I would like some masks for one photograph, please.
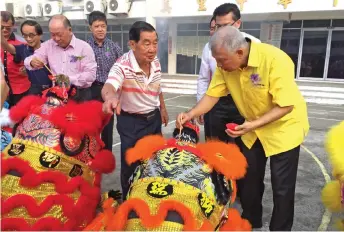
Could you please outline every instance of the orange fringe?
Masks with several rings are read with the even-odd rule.
[[[135,198],[133,198],[126,201],[120,206],[115,214],[111,220],[110,219],[106,230],[124,230],[127,223],[128,218],[128,214],[133,210],[135,211],[140,219],[142,224],[145,228],[150,229],[155,228],[161,225],[164,221],[167,215],[168,211],[175,211],[180,214],[184,222],[184,230],[189,231],[194,231],[199,229],[196,226],[196,221],[193,214],[190,209],[183,204],[177,201],[173,200],[167,200],[161,201],[158,211],[155,215],[151,215],[149,207],[145,201]],[[206,219],[205,221],[200,229],[203,230],[212,230],[214,229]]]
[[[115,200],[114,199],[110,197],[104,201],[102,206],[103,210],[103,213],[101,213],[83,230],[86,231],[100,231],[104,229],[105,227],[109,222],[109,221],[113,216],[115,212],[115,207],[114,209],[113,205],[115,202]]]
[[[196,148],[202,152],[202,159],[209,165],[215,168],[219,172],[223,174],[227,179],[231,179],[233,180],[242,178],[246,173],[247,163],[246,159],[239,149],[235,144],[227,144],[222,142],[216,141],[207,141],[209,142],[197,144]]]
[[[228,218],[226,222],[220,229],[220,231],[252,231],[252,228],[250,223],[246,219],[242,219],[239,213],[236,209],[230,208],[228,211]]]
[[[126,156],[126,160],[129,165],[139,160],[145,160],[151,157],[153,153],[157,151],[157,148],[166,144],[166,140],[160,135],[148,135],[138,141],[135,146],[127,151]]]

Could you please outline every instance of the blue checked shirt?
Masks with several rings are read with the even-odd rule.
[[[94,51],[97,64],[96,79],[96,81],[103,83],[107,80],[111,67],[113,66],[117,59],[123,55],[122,49],[118,46],[118,44],[107,38],[106,38],[101,46],[98,45],[93,36],[91,36],[87,41],[90,45]]]

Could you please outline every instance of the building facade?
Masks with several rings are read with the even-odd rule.
[[[145,20],[156,26],[159,36],[159,55],[163,72],[171,75],[196,76],[199,71],[201,54],[204,46],[209,39],[209,21],[214,10],[219,5],[226,2],[236,3],[241,8],[242,16],[241,30],[282,49],[295,61],[295,70],[296,78],[300,80],[319,80],[331,82],[344,82],[344,0],[210,0],[88,0],[65,0],[60,2],[61,10],[56,12],[66,15],[72,21],[74,34],[81,39],[86,39],[91,35],[86,21],[88,10],[102,10],[108,14],[109,18],[108,32],[110,38],[121,46],[124,51],[128,51],[128,31],[132,23],[137,20]],[[29,3],[19,0],[5,0],[6,4],[0,7],[12,10],[21,23],[21,18],[28,18],[27,5],[31,4],[35,10],[38,4],[42,9],[41,15],[39,12],[33,17],[43,25],[45,39],[49,38],[47,23],[48,18],[45,5],[54,1],[41,0],[33,0]]]

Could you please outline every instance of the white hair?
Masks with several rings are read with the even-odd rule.
[[[209,44],[210,50],[214,53],[215,49],[227,49],[228,52],[234,52],[238,50],[239,48],[248,46],[248,44],[241,32],[236,28],[232,26],[227,25],[218,29],[211,38]]]

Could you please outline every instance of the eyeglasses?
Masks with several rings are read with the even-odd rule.
[[[14,27],[12,26],[5,26],[1,25],[1,30],[5,30],[9,31]]]
[[[220,25],[218,24],[215,25],[215,30],[217,30],[222,27],[228,26],[228,25],[232,26],[239,20],[234,21],[234,22],[230,24],[230,23]]]
[[[24,39],[29,38],[31,39],[35,37],[36,36],[38,35],[36,34],[31,34],[25,35],[27,34],[22,34],[22,35]]]

